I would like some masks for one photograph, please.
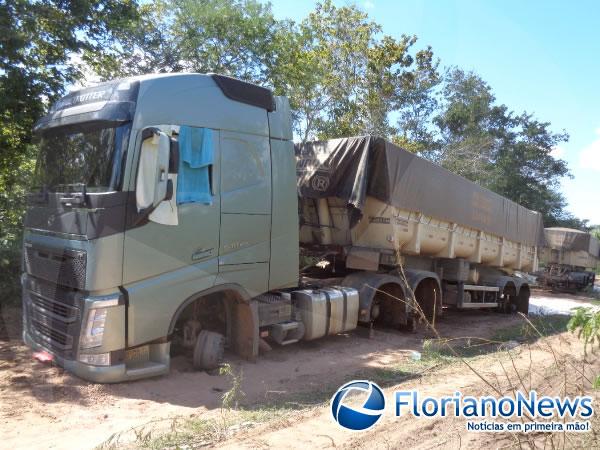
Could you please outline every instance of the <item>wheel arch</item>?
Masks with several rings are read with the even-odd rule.
[[[419,301],[417,297],[417,292],[419,291],[419,287],[425,282],[434,282],[439,295],[436,296],[434,308],[436,312],[436,317],[439,317],[442,313],[443,309],[442,288],[442,283],[437,273],[425,270],[409,269],[405,269],[403,271],[409,286],[414,295],[416,300]],[[397,269],[392,273],[401,275]]]
[[[393,285],[398,287],[406,299],[407,287],[398,276],[387,274],[382,274],[371,272],[355,272],[345,277],[341,285],[351,287],[357,289],[359,293],[359,322],[366,323],[370,322],[371,318],[371,306],[376,294],[381,287],[387,285]],[[408,304],[407,309],[406,313],[408,313]]]
[[[222,293],[222,300],[224,304],[227,318],[226,323],[226,335],[234,351],[240,356],[253,361],[258,355],[259,332],[258,327],[258,309],[256,303],[252,301],[248,292],[240,285],[233,283],[224,283],[193,294],[181,303],[176,310],[171,319],[168,331],[168,336],[172,336],[177,322],[185,310],[197,300]]]

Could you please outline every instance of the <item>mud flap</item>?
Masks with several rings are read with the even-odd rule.
[[[232,304],[231,311],[231,338],[230,342],[231,348],[237,355],[249,361],[255,362],[259,352],[258,303],[254,301],[248,303],[243,301],[238,301]]]

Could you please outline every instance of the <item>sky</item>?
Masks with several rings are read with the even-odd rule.
[[[576,2],[549,0],[505,0],[499,1],[451,0],[357,0],[355,2],[335,1],[338,6],[354,3],[369,14],[373,20],[382,25],[384,33],[396,37],[406,34],[418,36],[417,49],[430,45],[443,66],[456,66],[477,72],[492,88],[498,102],[504,104],[517,113],[528,111],[538,120],[551,122],[553,132],[567,131],[571,139],[554,150],[554,155],[567,161],[573,179],[563,179],[561,189],[568,202],[568,210],[577,217],[589,220],[591,224],[600,224],[600,2],[580,0]],[[310,0],[271,0],[275,17],[301,21],[314,7],[315,2]]]

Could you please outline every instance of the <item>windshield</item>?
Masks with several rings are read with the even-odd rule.
[[[69,191],[76,190],[78,185],[84,186],[88,192],[107,192],[121,189],[122,175],[122,168],[130,130],[130,123],[113,126],[108,126],[104,123],[88,123],[50,129],[41,134],[39,141],[39,155],[36,168],[36,185],[44,187],[50,191]]]

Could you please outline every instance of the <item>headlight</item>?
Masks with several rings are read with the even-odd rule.
[[[83,335],[82,333],[80,344],[81,348],[91,348],[98,347],[102,345],[107,313],[107,308],[97,308],[95,309],[91,309],[90,308]]]
[[[99,354],[79,354],[79,361],[86,364],[90,365],[101,366],[110,366],[110,353],[103,353]]]
[[[83,325],[80,341],[80,348],[85,349],[100,347],[102,345],[107,316],[109,307],[119,306],[119,298],[114,296],[97,297],[93,297],[85,301],[92,300],[89,304],[89,308],[87,318]]]

